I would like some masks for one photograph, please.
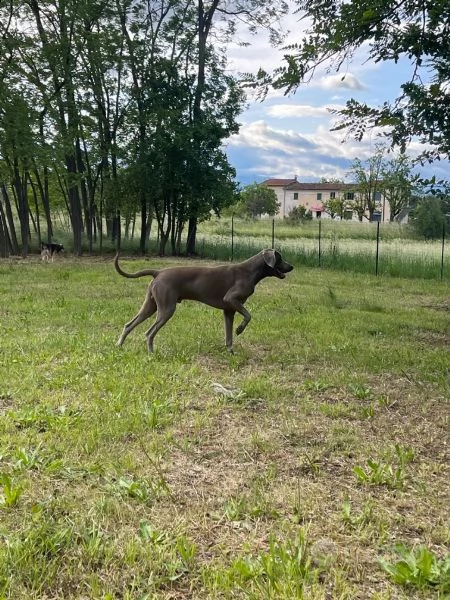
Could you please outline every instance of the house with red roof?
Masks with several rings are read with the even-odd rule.
[[[307,183],[299,182],[296,177],[292,179],[270,178],[261,183],[275,191],[280,207],[277,217],[282,218],[288,217],[291,211],[298,206],[303,206],[311,213],[313,218],[331,218],[331,216],[326,210],[325,203],[331,199],[336,199],[341,198],[349,201],[349,206],[344,212],[344,219],[353,220],[358,220],[358,217],[350,207],[350,204],[354,199],[357,193],[355,184],[347,183]],[[380,192],[374,192],[380,197],[376,198],[378,205],[377,220],[385,221],[389,221],[389,205],[384,199]]]

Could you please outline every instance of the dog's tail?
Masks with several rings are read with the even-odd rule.
[[[119,252],[115,255],[114,262],[115,270],[122,276],[128,278],[139,278],[145,276],[151,276],[155,277],[159,274],[160,270],[154,269],[146,269],[133,273],[128,273],[122,270],[119,264]]]

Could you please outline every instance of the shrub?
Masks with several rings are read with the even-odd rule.
[[[411,215],[411,223],[415,231],[426,239],[439,239],[442,235],[445,218],[442,208],[441,200],[434,196],[423,199]]]
[[[296,223],[308,221],[312,220],[312,213],[303,206],[300,205],[295,207],[289,212],[288,219],[292,222]]]

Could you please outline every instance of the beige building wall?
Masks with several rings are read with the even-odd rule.
[[[291,211],[298,206],[303,206],[312,213],[313,218],[320,218],[329,219],[332,217],[323,209],[323,203],[328,201],[332,198],[340,198],[346,191],[337,186],[327,183],[323,184],[317,183],[310,184],[297,182],[296,179],[270,179],[263,182],[268,187],[274,191],[280,204],[280,208],[276,216],[280,218],[288,217]],[[381,220],[385,222],[390,220],[390,211],[389,204],[382,196],[378,206],[381,213]],[[357,214],[352,214],[352,220],[358,221]]]

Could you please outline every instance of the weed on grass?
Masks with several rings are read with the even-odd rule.
[[[394,489],[403,487],[404,479],[405,475],[402,467],[397,467],[370,459],[367,462],[367,467],[355,466],[353,470],[359,483],[367,483],[377,485],[386,485]]]
[[[226,597],[265,598],[304,598],[304,590],[311,589],[318,580],[321,570],[320,566],[314,565],[308,550],[304,532],[300,530],[296,538],[292,540],[279,540],[273,537],[269,540],[267,550],[254,554],[247,554],[234,559],[228,568],[216,569],[206,569],[203,574],[205,586],[215,592]]]
[[[414,548],[410,548],[402,544],[398,544],[394,549],[392,558],[379,558],[379,562],[382,569],[388,573],[394,582],[403,586],[424,589],[434,590],[441,598],[448,597],[447,594],[450,594],[450,553],[448,553],[442,558],[438,558],[435,553],[426,547],[420,546]]]
[[[446,549],[450,541],[448,515],[449,454],[447,449],[449,380],[444,346],[449,340],[447,312],[432,307],[445,306],[446,292],[440,282],[395,280],[297,267],[284,282],[265,281],[247,304],[253,318],[244,335],[237,338],[232,357],[223,346],[222,317],[218,312],[199,304],[184,302],[155,341],[156,353],[146,354],[144,328],[138,328],[121,349],[114,346],[123,324],[141,300],[147,282],[129,282],[117,277],[109,261],[62,259],[45,269],[39,260],[0,263],[0,326],[3,330],[0,369],[0,598],[25,600],[94,598],[137,600],[143,598],[210,600],[223,598],[420,600],[445,597]],[[139,257],[136,270],[149,264]]]
[[[21,495],[23,491],[22,485],[16,481],[14,479],[10,474],[6,473],[2,473],[0,477],[0,507],[6,508],[10,508],[17,504]]]

